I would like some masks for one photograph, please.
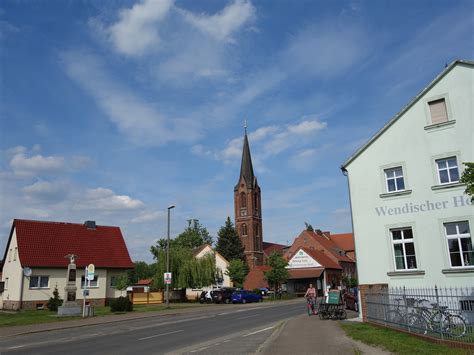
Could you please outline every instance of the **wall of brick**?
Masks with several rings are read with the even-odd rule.
[[[367,320],[367,306],[366,302],[367,298],[367,294],[371,292],[376,292],[387,289],[388,288],[388,284],[362,284],[364,285],[359,285],[360,297],[359,302],[360,308],[362,312],[362,319],[365,323]]]

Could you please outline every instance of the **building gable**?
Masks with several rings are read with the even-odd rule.
[[[289,261],[288,264],[288,268],[304,268],[321,267],[322,265],[305,251],[305,250],[301,248],[295,254]]]

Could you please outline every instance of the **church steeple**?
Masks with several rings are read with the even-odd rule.
[[[246,256],[248,266],[252,268],[258,265],[263,265],[263,251],[261,191],[254,173],[247,134],[246,125],[245,123],[245,131],[239,180],[234,190],[235,224],[237,232],[245,249],[244,252]]]
[[[239,181],[244,177],[246,184],[248,188],[252,188],[256,182],[256,179],[254,173],[253,168],[250,151],[247,134],[245,130],[243,150],[242,154],[240,174]],[[235,188],[235,190],[239,187],[239,182]]]

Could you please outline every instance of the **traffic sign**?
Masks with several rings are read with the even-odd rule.
[[[172,280],[172,273],[170,272],[165,272],[164,275],[164,280],[165,284],[171,284]]]
[[[95,266],[94,264],[89,264],[87,268],[87,280],[92,281],[94,280]]]

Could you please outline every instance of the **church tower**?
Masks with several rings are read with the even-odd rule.
[[[244,141],[239,181],[234,188],[234,198],[235,220],[236,231],[239,236],[242,243],[249,268],[251,269],[258,265],[263,265],[263,251],[262,218],[261,191],[254,174],[247,135],[246,128],[245,131]]]

